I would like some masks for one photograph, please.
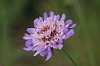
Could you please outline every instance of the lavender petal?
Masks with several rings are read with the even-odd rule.
[[[67,39],[74,34],[74,30],[72,29],[65,34],[65,39]]]
[[[58,46],[59,50],[61,50],[63,46],[64,45],[60,44]]]
[[[25,42],[25,46],[28,47],[31,45],[32,45],[32,40],[28,40]]]
[[[51,18],[53,19],[55,14],[54,13],[52,10],[50,13]]]
[[[42,56],[43,56],[49,51],[46,49],[40,52],[41,57]]]
[[[46,12],[43,14],[44,16],[45,21],[47,18],[48,17]]]
[[[73,24],[73,25],[68,28],[74,28],[76,25],[77,24]]]
[[[34,56],[38,55],[41,51],[37,51],[34,55]]]
[[[52,54],[51,49],[52,48],[48,47],[48,52],[47,57],[45,61],[49,60]]]
[[[24,34],[26,35],[22,38],[26,40],[32,39],[31,38],[31,36],[27,34]]]
[[[27,31],[31,34],[33,34],[35,30],[34,28],[28,28]]]
[[[66,16],[65,14],[62,14],[62,19],[61,17],[60,21],[64,21]]]
[[[32,49],[32,47],[28,47],[26,48],[27,47],[23,48],[25,51],[31,51]]]
[[[68,31],[68,30],[67,26],[66,28],[65,26],[63,30],[64,34]]]
[[[67,20],[65,23],[66,28],[67,27],[74,22],[71,20]]]

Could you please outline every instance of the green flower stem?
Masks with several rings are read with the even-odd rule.
[[[66,50],[62,48],[63,51],[68,57],[72,62],[74,65],[75,66],[77,66],[73,59],[71,57],[66,51]]]

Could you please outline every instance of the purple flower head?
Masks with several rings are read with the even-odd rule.
[[[35,56],[39,54],[42,56],[48,55],[47,56],[46,60],[50,59],[50,58],[52,55],[52,50],[50,49],[54,48],[52,49],[57,49],[61,50],[63,46],[62,41],[63,43],[63,40],[67,39],[74,34],[74,30],[70,28],[76,27],[74,26],[77,24],[71,24],[73,23],[72,20],[68,20],[64,22],[66,16],[64,15],[66,14],[62,14],[62,15],[61,19],[59,15],[55,15],[53,11],[52,12],[51,10],[50,15],[49,17],[46,12],[43,14],[43,17],[36,18],[34,21],[34,28],[29,28],[28,27],[27,32],[29,32],[29,34],[24,34],[26,35],[22,38],[26,40],[25,45],[25,47],[23,49],[27,51],[32,51],[30,50],[35,51],[37,52],[33,55]]]

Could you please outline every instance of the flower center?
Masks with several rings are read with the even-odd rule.
[[[37,40],[38,39],[38,42],[39,44],[46,44],[46,45],[50,45],[51,46],[51,44],[55,44],[56,42],[58,42],[60,36],[61,38],[62,26],[63,24],[60,22],[59,21],[53,21],[54,20],[46,21],[46,22],[43,22],[36,27],[36,32],[35,32],[36,35],[35,35]],[[39,42],[40,42],[40,43]],[[42,43],[41,43],[42,42]]]
[[[57,34],[56,30],[53,30],[50,35],[50,36],[46,38],[46,37],[45,35],[42,39],[44,42],[47,41],[53,40],[53,37]]]
[[[39,33],[41,34],[42,33],[50,29],[50,26],[46,25],[48,26],[46,26],[42,29],[41,30]]]

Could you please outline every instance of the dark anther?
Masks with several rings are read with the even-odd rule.
[[[59,42],[56,42],[56,45],[59,45]]]
[[[53,30],[55,31],[51,32],[50,36],[53,36],[53,38],[56,33],[56,30]]]
[[[45,37],[41,39],[44,41],[44,43],[47,39]]]
[[[49,45],[49,43],[46,43],[46,45]]]
[[[53,36],[53,32],[51,32],[50,36]]]
[[[37,32],[38,34],[40,33],[38,32]]]

